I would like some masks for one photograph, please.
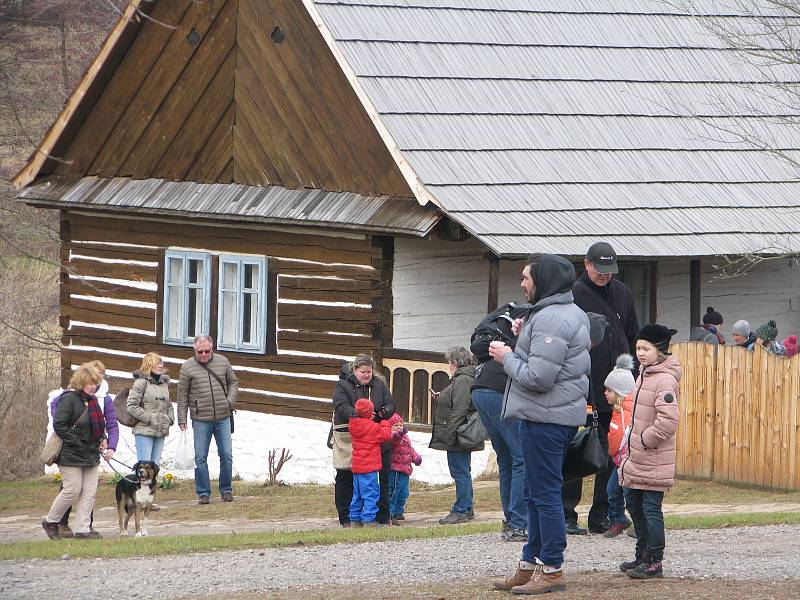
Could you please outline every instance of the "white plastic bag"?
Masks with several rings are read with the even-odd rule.
[[[194,469],[195,465],[193,444],[186,431],[181,431],[178,442],[173,462],[173,468],[179,470],[189,470]]]

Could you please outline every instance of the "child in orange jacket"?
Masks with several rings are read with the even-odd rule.
[[[379,473],[382,467],[381,452],[381,443],[389,441],[392,436],[389,420],[383,420],[377,423],[372,420],[374,413],[374,405],[369,399],[361,398],[356,401],[354,407],[356,415],[349,420],[349,430],[352,441],[352,457],[353,495],[349,512],[350,520],[354,527],[365,526],[376,526],[375,520],[378,510],[377,504],[380,496]]]
[[[619,481],[617,469],[627,451],[627,433],[631,425],[632,393],[635,383],[632,371],[634,364],[632,356],[628,354],[618,356],[615,367],[609,374],[605,381],[605,398],[612,407],[612,419],[609,427],[608,438],[609,455],[613,458],[614,467],[609,478],[607,487],[608,503],[608,513],[610,526],[603,537],[612,538],[618,536],[632,524],[625,515],[625,509],[623,491]]]

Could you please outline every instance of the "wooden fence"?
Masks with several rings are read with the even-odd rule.
[[[671,350],[679,360],[683,370],[679,397],[680,420],[677,434],[677,475],[787,489],[800,489],[800,478],[798,438],[800,434],[800,354],[790,359],[774,356],[759,348],[752,352],[736,347],[724,346],[717,349],[712,345],[696,342],[681,342],[672,345]],[[429,389],[441,389],[447,380],[447,366],[440,354],[386,349],[383,365],[401,414],[411,423],[429,424],[435,406],[430,400]]]

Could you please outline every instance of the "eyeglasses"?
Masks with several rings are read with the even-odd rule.
[[[211,354],[212,352],[212,350],[196,350],[196,353],[199,354]]]

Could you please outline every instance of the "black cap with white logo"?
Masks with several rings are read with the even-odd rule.
[[[614,274],[618,273],[617,256],[612,246],[606,242],[597,242],[588,249],[586,257],[592,264],[595,270],[599,273],[609,273]]]

